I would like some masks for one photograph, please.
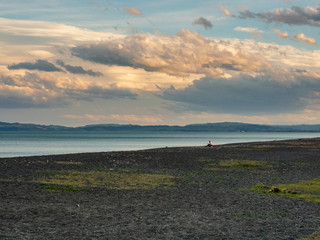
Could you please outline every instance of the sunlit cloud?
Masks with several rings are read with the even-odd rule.
[[[231,16],[229,17],[233,16],[230,12],[229,10],[222,6],[220,6],[221,11],[227,16]]]
[[[125,11],[131,15],[137,16],[141,16],[142,14],[140,10],[135,8],[129,7],[125,7],[124,10]]]
[[[112,120],[115,120],[123,122],[139,122],[156,124],[164,122],[162,118],[157,116],[151,116],[153,115],[148,116],[144,115],[133,115],[135,114],[129,115],[124,115],[112,114],[111,117]]]
[[[295,40],[304,42],[308,44],[317,45],[317,43],[315,39],[314,38],[306,37],[304,33],[301,33],[294,36],[294,38]]]
[[[305,12],[310,13],[315,15],[319,14],[319,8],[317,8],[317,9],[311,6],[306,6],[305,8]]]
[[[103,115],[95,115],[91,114],[77,115],[67,114],[62,116],[64,117],[64,118],[76,120],[83,120],[98,121],[107,120],[108,118],[107,116]]]
[[[133,114],[127,115],[114,114],[110,115],[98,115],[92,114],[76,115],[72,115],[68,114],[62,116],[65,118],[77,120],[88,120],[97,122],[104,121],[114,121],[124,123],[148,124],[160,124],[164,122],[162,118],[158,116],[150,115],[137,115]]]
[[[275,29],[273,30],[280,38],[285,39],[283,38],[288,38],[289,37],[288,32],[282,32],[278,29]]]
[[[93,62],[109,65],[127,66],[137,68],[141,68],[151,72],[161,72],[177,76],[187,76],[191,74],[203,74],[211,76],[220,76],[225,74],[225,70],[241,71],[245,72],[260,71],[268,65],[262,56],[256,55],[252,55],[237,48],[233,48],[226,46],[223,47],[221,43],[213,39],[209,39],[188,30],[184,30],[173,36],[156,36],[148,34],[137,34],[128,36],[123,39],[118,39],[111,41],[94,44],[89,44],[72,48],[71,50],[74,56]]]
[[[115,85],[103,86],[99,86],[94,83],[85,81],[74,78],[68,78],[60,76],[58,80],[55,75],[29,73],[27,72],[23,75],[14,75],[12,76],[0,75],[0,108],[20,108],[31,107],[35,108],[66,107],[74,101],[93,101],[96,99],[102,99],[106,100],[113,99],[129,99],[134,100],[139,96],[128,89],[119,87]]]

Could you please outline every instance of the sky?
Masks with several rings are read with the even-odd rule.
[[[115,1],[99,0],[94,1],[76,0],[0,0],[0,121],[75,126],[106,123],[152,125],[185,125],[194,123],[239,122],[266,124],[320,124],[320,2],[312,0],[203,0],[199,1],[187,0],[136,1],[122,0]]]

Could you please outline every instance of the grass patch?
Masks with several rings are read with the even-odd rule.
[[[46,174],[44,178],[33,181],[42,184],[53,187],[53,193],[57,186],[62,187],[62,192],[64,188],[72,190],[77,190],[94,187],[99,187],[111,189],[125,190],[138,189],[153,189],[159,187],[169,187],[174,185],[173,176],[169,175],[162,174],[142,173],[135,173],[123,171],[111,172],[89,171],[90,172],[68,171],[63,171],[50,174]],[[50,187],[46,187],[47,191],[51,191]],[[58,187],[57,191],[61,190]]]
[[[0,179],[0,183],[7,183],[14,182],[14,180],[6,179]]]
[[[57,161],[54,163],[58,164],[69,165],[81,165],[84,163],[80,162],[66,161]]]
[[[298,239],[301,240],[320,240],[320,230],[317,231],[309,236],[302,238]]]
[[[312,179],[314,180],[301,181],[297,183],[289,184],[281,184],[273,186],[269,186],[262,184],[258,184],[249,189],[251,190],[256,191],[257,191],[261,193],[278,194],[282,196],[283,196],[296,199],[301,199],[312,202],[316,203],[320,203],[320,179]]]
[[[262,161],[244,160],[233,160],[233,159],[231,160],[219,161],[218,165],[224,167],[228,167],[253,168],[268,168],[272,166],[272,165],[266,162]]]
[[[210,158],[205,157],[201,157],[197,160],[200,162],[211,162],[215,160]]]

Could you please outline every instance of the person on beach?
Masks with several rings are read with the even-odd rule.
[[[211,140],[209,140],[209,142],[207,146],[209,147],[213,147],[213,144]]]

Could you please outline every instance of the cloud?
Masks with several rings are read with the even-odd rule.
[[[222,6],[220,6],[220,8],[226,16],[228,16],[232,17],[233,16],[230,12],[229,10]]]
[[[273,29],[273,30],[280,38],[285,39],[283,38],[288,38],[289,37],[288,32],[281,32],[281,31],[277,29]]]
[[[249,32],[253,33],[257,32],[260,33],[263,31],[256,29],[258,28],[246,27],[237,27],[233,29],[237,31]]]
[[[48,60],[42,60],[40,59],[35,62],[36,63],[25,62],[17,64],[9,65],[8,68],[10,70],[23,69],[32,70],[36,70],[50,72],[63,72],[63,70],[59,68],[58,68],[53,64],[47,61]]]
[[[130,15],[139,16],[143,15],[142,14],[140,10],[135,8],[127,7],[123,9],[125,10],[124,11],[128,12]]]
[[[291,39],[295,41],[300,41],[308,44],[317,45],[317,43],[315,39],[313,38],[306,37],[304,33],[299,33],[301,34],[294,35],[293,39],[292,37]],[[284,32],[284,33],[277,29],[272,30],[281,38],[289,38],[288,32]]]
[[[41,108],[56,107],[67,106],[68,104],[62,96],[61,91],[56,87],[55,83],[51,82],[39,77],[37,74],[27,73],[23,76],[8,76],[0,75],[0,108]]]
[[[98,32],[82,29],[69,25],[51,22],[42,21],[20,20],[8,19],[4,18],[0,18],[1,34],[7,34],[17,36],[23,36],[34,37],[37,42],[43,41],[47,44],[49,39],[57,44],[57,40],[61,43],[75,44],[75,41],[85,42],[88,41],[93,41],[112,38],[113,37],[122,37],[121,35],[111,34],[113,33]],[[38,38],[41,37],[41,39]]]
[[[85,70],[80,66],[73,66],[66,64],[61,60],[56,60],[57,64],[63,67],[69,72],[75,74],[84,74],[96,77],[102,76],[104,75],[100,72],[95,72],[91,70]]]
[[[55,99],[55,101],[49,101],[51,102],[45,101],[38,101],[31,96],[25,95],[20,92],[13,89],[5,88],[1,88],[0,86],[0,108],[5,109],[9,109],[30,108],[43,108],[58,107],[67,106],[67,103],[63,101],[60,99]],[[4,94],[4,92],[6,92],[9,94]]]
[[[256,28],[248,27],[238,27],[234,28],[235,31],[239,31],[252,33],[253,35],[258,37],[261,41],[263,38],[262,34],[261,36],[262,31]]]
[[[98,4],[100,3],[95,2],[91,2],[91,5],[95,6],[95,7],[100,9],[102,7]]]
[[[187,111],[193,110],[199,112],[227,113],[240,114],[267,114],[290,113],[300,111],[306,108],[308,104],[320,91],[320,87],[319,78],[312,78],[298,73],[276,72],[273,74],[266,74],[253,77],[248,75],[242,74],[236,77],[229,79],[207,77],[194,81],[192,85],[184,89],[177,90],[173,88],[166,89],[162,94],[161,97],[167,100],[171,100],[184,106]],[[285,81],[278,81],[279,78],[285,78]]]
[[[86,89],[78,91],[79,93],[80,91],[80,98],[82,98],[84,94],[90,98],[112,99],[121,99],[125,98],[132,99],[132,100],[136,99],[138,95],[134,93],[127,89],[116,87],[118,86],[112,86],[108,88],[104,88],[99,86],[91,86]]]
[[[62,117],[70,119],[82,120],[101,121],[112,121],[116,120],[117,122],[128,123],[134,123],[132,122],[139,123],[145,123],[151,124],[160,123],[164,122],[162,118],[158,116],[148,115],[138,115],[132,114],[122,115],[118,114],[106,115],[86,114],[82,115],[65,115]]]
[[[224,70],[244,71],[245,72],[259,71],[269,66],[262,56],[251,54],[245,51],[241,51],[237,45],[233,47],[227,42],[205,38],[198,34],[188,30],[184,30],[173,36],[165,35],[156,36],[149,34],[138,34],[130,35],[123,39],[118,39],[92,44],[78,46],[71,49],[72,54],[82,59],[108,65],[127,66],[135,68],[141,68],[147,71],[166,73],[170,75],[181,76],[187,76],[191,74],[203,74],[211,76],[225,75]]]
[[[317,43],[315,39],[313,38],[306,37],[304,33],[300,33],[300,34],[294,36],[294,40],[305,42],[305,43],[310,44],[317,45]]]
[[[297,6],[293,6],[289,9],[278,9],[273,12],[262,12],[258,13],[250,11],[246,8],[241,11],[238,17],[243,19],[250,18],[258,18],[265,22],[269,23],[274,22],[279,22],[284,23],[290,25],[306,25],[320,27],[320,7],[315,8],[308,6],[306,8],[302,8]]]
[[[95,99],[129,99],[134,100],[136,99],[138,95],[134,93],[132,93],[129,89],[119,88],[114,86],[108,88],[104,88],[100,86],[89,86],[85,89],[65,89],[64,91],[66,95],[72,99],[87,101],[92,101]]]
[[[90,83],[80,82],[76,79],[62,79],[56,80],[54,76],[47,75],[46,77],[40,75],[26,72],[25,75],[18,75],[10,76],[0,75],[0,108],[40,108],[61,107],[65,107],[76,101],[92,101],[95,99],[128,99],[135,100],[138,96],[138,95],[125,88],[121,88],[114,85],[104,87],[95,85],[95,83]]]
[[[201,25],[206,29],[211,29],[213,26],[211,22],[205,18],[201,17],[197,19],[195,19],[193,23],[196,24]]]

